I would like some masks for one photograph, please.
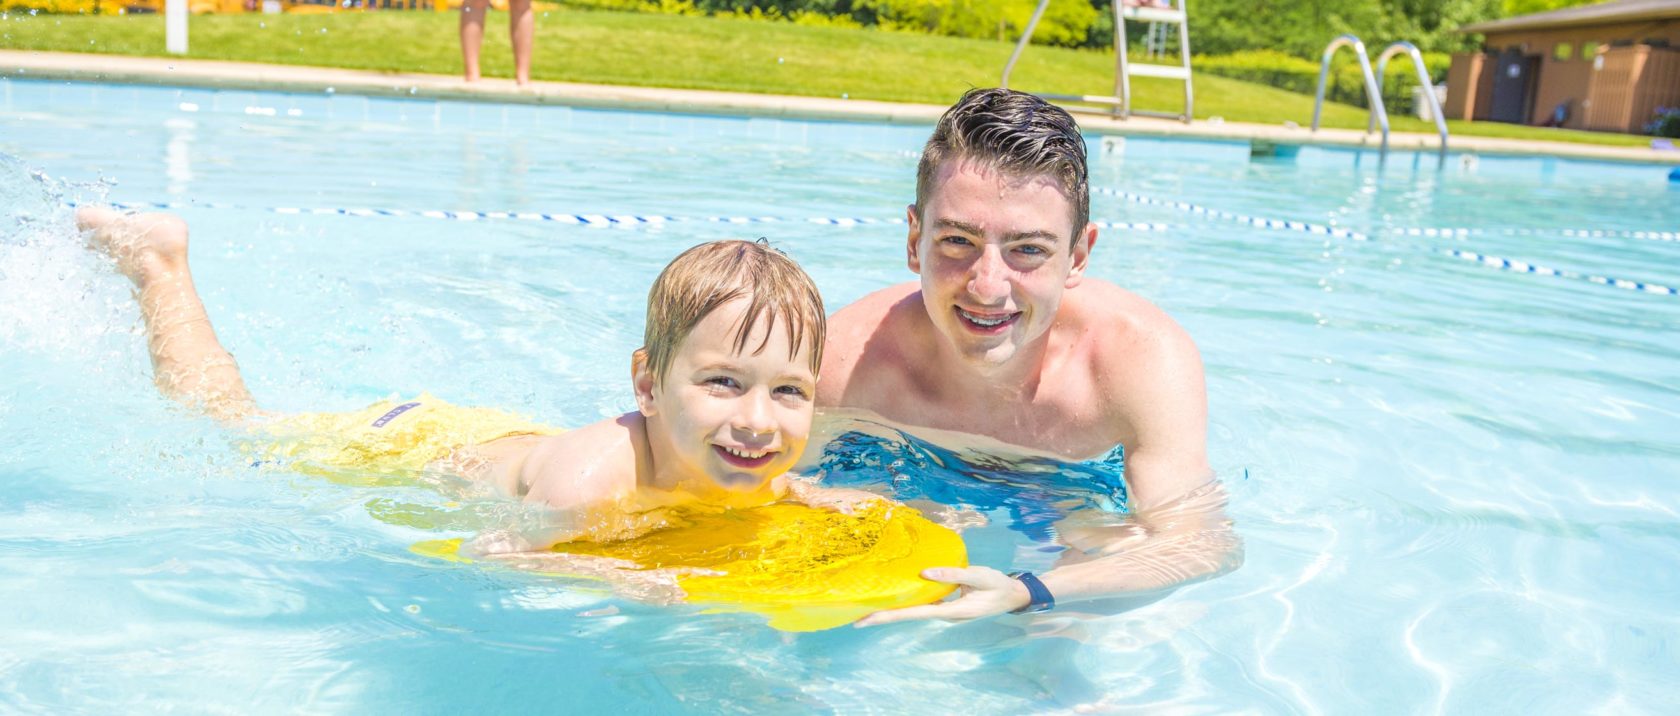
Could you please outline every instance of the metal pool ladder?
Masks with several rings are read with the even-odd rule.
[[[1121,0],[1114,0],[1116,68],[1115,90],[1113,96],[1041,94],[1043,98],[1060,101],[1102,105],[1107,109],[1068,108],[1072,110],[1102,113],[1123,119],[1133,114],[1178,119],[1189,124],[1193,113],[1193,96],[1191,76],[1191,58],[1185,0],[1174,0],[1176,7],[1129,7]],[[1129,63],[1127,56],[1126,23],[1128,19],[1153,23],[1175,24],[1178,28],[1179,63],[1175,65]],[[1183,81],[1185,99],[1183,113],[1176,113],[1141,110],[1132,107],[1130,81],[1131,76],[1177,79]],[[1008,88],[1011,74],[1051,0],[1040,0],[1002,73],[1000,87]]]
[[[1369,134],[1380,121],[1381,129],[1381,143],[1380,156],[1386,157],[1389,146],[1390,126],[1378,79],[1383,73],[1390,58],[1402,52],[1407,53],[1412,60],[1440,137],[1439,158],[1444,163],[1448,141],[1448,133],[1443,114],[1420,52],[1412,43],[1401,41],[1390,44],[1379,57],[1375,74],[1363,43],[1356,35],[1344,34],[1331,41],[1323,53],[1315,100],[1312,128],[1313,133],[1319,129],[1327,78],[1331,62],[1337,50],[1343,47],[1350,47],[1354,50],[1362,71],[1370,112],[1367,128]]]

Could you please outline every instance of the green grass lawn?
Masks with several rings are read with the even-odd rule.
[[[1013,46],[1009,43],[871,30],[804,26],[783,22],[560,9],[538,14],[534,79],[947,104],[971,86],[994,86]],[[461,70],[456,13],[421,12],[201,15],[190,19],[191,58],[457,75]],[[113,16],[30,15],[13,12],[0,21],[0,48],[164,57],[164,23],[161,15]],[[1311,122],[1312,96],[1204,74],[1195,77],[1196,117],[1271,124]],[[1012,78],[1012,87],[1052,93],[1105,94],[1113,87],[1112,53],[1033,46],[1026,53]],[[1484,122],[1451,124],[1453,134],[1643,146],[1650,140],[1637,136],[1532,128]],[[1182,105],[1181,83],[1145,78],[1134,81],[1135,107],[1178,112]],[[490,17],[483,62],[486,75],[508,77],[513,73],[503,13]],[[1361,129],[1367,121],[1363,109],[1327,103],[1323,126]],[[1394,130],[1434,133],[1434,126],[1409,117],[1394,117]]]

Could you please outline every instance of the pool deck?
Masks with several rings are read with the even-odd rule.
[[[698,90],[633,87],[560,82],[535,82],[523,89],[509,80],[489,79],[469,84],[458,77],[220,61],[0,50],[0,77],[165,85],[205,88],[319,93],[327,91],[374,96],[533,104],[688,113],[932,125],[946,107],[935,105]],[[1103,135],[1140,136],[1282,144],[1376,148],[1381,139],[1356,130],[1324,129],[1315,133],[1303,127],[1200,120],[1187,124],[1173,120],[1139,117],[1122,120],[1081,113],[1079,123],[1086,132]],[[1605,161],[1680,164],[1680,151],[1495,138],[1457,136],[1449,140],[1451,151],[1503,155],[1555,156]],[[1436,134],[1391,133],[1391,150],[1433,152],[1439,144]]]

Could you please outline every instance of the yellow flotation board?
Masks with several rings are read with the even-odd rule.
[[[882,502],[846,514],[796,503],[779,503],[736,510],[688,506],[671,509],[665,527],[634,538],[609,542],[567,542],[552,546],[551,551],[625,560],[643,569],[673,569],[688,602],[719,611],[743,611],[767,616],[770,627],[789,632],[819,631],[845,625],[875,611],[931,603],[948,595],[955,586],[921,579],[920,572],[929,567],[967,567],[967,551],[958,533],[932,522],[912,508]],[[457,561],[458,539],[414,545],[415,553]]]
[[[786,631],[816,631],[848,624],[874,611],[930,603],[949,594],[955,586],[921,579],[920,572],[929,567],[967,567],[966,548],[957,533],[927,520],[912,508],[884,503],[872,505],[850,515],[795,503],[778,503],[755,508],[689,512],[674,517],[672,526],[632,539],[607,543],[572,542],[555,545],[553,551],[624,559],[648,569],[701,569],[718,574],[686,574],[677,578],[689,602],[766,615],[772,627]]]

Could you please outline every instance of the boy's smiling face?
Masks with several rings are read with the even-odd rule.
[[[647,420],[649,445],[655,467],[655,480],[669,487],[700,477],[731,492],[750,492],[761,488],[796,464],[808,440],[813,415],[816,378],[811,369],[810,336],[793,356],[785,317],[760,316],[739,353],[734,349],[749,300],[745,296],[722,304],[700,320],[680,345],[662,379],[656,383],[644,360],[636,361],[635,382],[638,406]]]

